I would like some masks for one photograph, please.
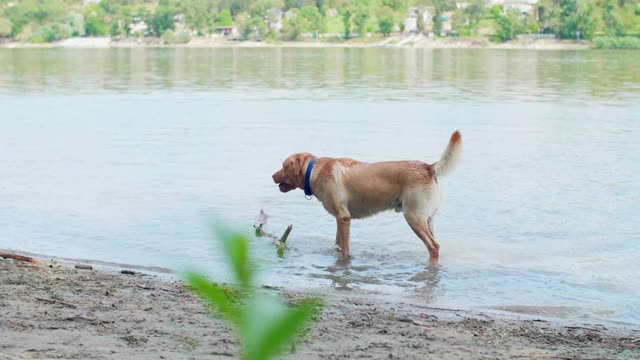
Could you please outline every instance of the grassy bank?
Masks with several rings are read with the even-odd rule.
[[[597,49],[640,49],[640,38],[632,37],[597,37],[593,39],[593,47]]]

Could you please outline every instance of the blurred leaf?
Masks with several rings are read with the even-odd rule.
[[[230,322],[235,325],[240,325],[241,313],[240,303],[229,298],[229,294],[216,284],[211,282],[205,277],[201,275],[193,273],[186,273],[186,280],[189,286],[201,297],[207,301],[216,308],[220,315]]]
[[[253,276],[251,266],[249,260],[249,241],[247,237],[241,234],[230,231],[222,227],[218,226],[216,228],[218,236],[221,240],[236,279],[243,288],[248,289],[251,287],[252,277]]]
[[[271,297],[261,296],[248,303],[243,315],[242,326],[242,333],[246,341],[245,358],[249,360],[265,360],[273,357],[288,347],[296,338],[318,311],[316,304],[305,303],[293,308],[288,308],[282,303]]]
[[[316,298],[303,299],[291,308],[275,298],[262,295],[255,296],[256,290],[252,283],[253,272],[249,259],[249,241],[247,237],[219,226],[215,226],[218,237],[222,243],[235,277],[240,286],[233,286],[219,285],[210,281],[204,276],[191,272],[187,272],[184,277],[190,288],[216,309],[221,316],[235,326],[242,339],[243,351],[243,359],[250,360],[265,360],[273,358],[295,341],[305,327],[318,313],[322,302]],[[281,242],[283,250],[285,245]]]

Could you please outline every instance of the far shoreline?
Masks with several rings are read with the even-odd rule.
[[[97,49],[116,48],[390,48],[413,49],[498,49],[521,50],[589,50],[596,49],[589,43],[570,40],[546,39],[519,39],[501,43],[495,43],[486,38],[418,38],[413,41],[405,41],[412,38],[392,37],[384,38],[380,37],[363,39],[357,38],[346,40],[312,40],[290,41],[236,41],[223,38],[215,38],[197,37],[185,44],[166,44],[155,38],[137,38],[115,39],[107,37],[99,37],[95,38],[71,38],[50,43],[31,43],[12,41],[0,42],[0,48],[12,49],[53,48]]]

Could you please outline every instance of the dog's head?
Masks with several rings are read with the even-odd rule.
[[[283,163],[282,168],[272,175],[272,177],[274,182],[279,185],[280,191],[284,193],[288,192],[297,188],[304,189],[304,181],[306,169],[304,165],[313,158],[313,155],[308,153],[299,153],[287,157]]]

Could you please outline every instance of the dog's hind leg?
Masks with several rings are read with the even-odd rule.
[[[426,218],[421,215],[405,211],[404,215],[407,222],[416,235],[421,239],[427,248],[430,256],[430,261],[433,266],[438,264],[440,245],[436,241],[433,232],[432,218]]]
[[[337,224],[338,240],[339,241],[338,245],[340,249],[341,253],[341,258],[346,261],[350,255],[350,230],[351,216],[347,213],[340,215],[336,217]]]

